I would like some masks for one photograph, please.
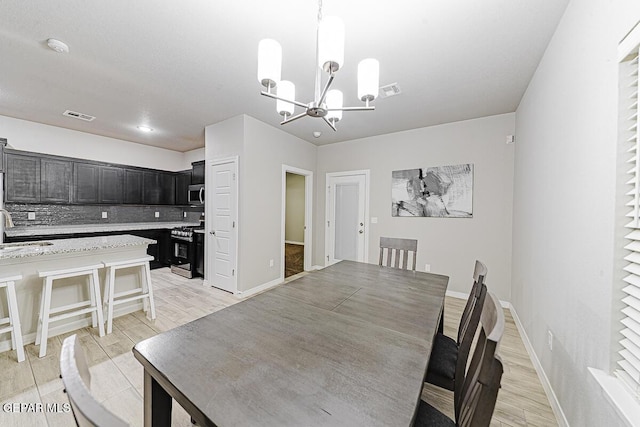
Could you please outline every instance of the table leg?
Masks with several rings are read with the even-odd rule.
[[[144,427],[170,427],[171,425],[172,398],[145,369],[144,376]]]

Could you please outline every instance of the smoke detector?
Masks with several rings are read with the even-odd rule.
[[[68,45],[61,41],[56,39],[51,38],[47,40],[47,43],[48,47],[58,53],[68,53],[69,49]]]

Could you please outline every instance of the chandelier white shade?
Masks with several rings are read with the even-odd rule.
[[[343,22],[340,18],[332,16],[327,16],[320,21],[318,27],[318,64],[325,72],[336,72],[341,68],[344,62],[344,48],[345,30]]]
[[[281,123],[283,125],[306,116],[321,118],[335,131],[335,124],[341,120],[343,111],[371,111],[376,109],[368,104],[378,96],[379,74],[379,64],[377,60],[369,58],[361,61],[358,67],[358,98],[366,104],[359,107],[343,107],[343,93],[338,90],[329,90],[335,78],[335,73],[341,69],[344,63],[344,52],[345,28],[341,19],[332,16],[322,17],[322,0],[319,0],[318,25],[317,31],[314,99],[306,104],[295,100],[295,87],[292,82],[281,79],[282,48],[277,41],[270,39],[260,40],[258,48],[258,81],[267,89],[260,94],[276,99],[276,111],[285,118]],[[294,115],[295,106],[303,108],[303,112]],[[323,85],[322,78],[323,71],[327,73],[328,77]]]
[[[358,98],[362,101],[369,102],[373,100],[377,97],[379,89],[378,90],[379,80],[379,62],[375,59],[369,58],[361,61],[358,65]]]
[[[342,117],[343,97],[343,93],[339,90],[331,90],[327,92],[326,103],[328,111],[326,116],[329,121],[334,124],[339,121]]]
[[[264,86],[270,88],[275,87],[281,78],[282,49],[280,44],[276,41],[272,39],[264,39],[260,41],[258,51],[258,81]]]
[[[284,100],[293,101],[295,98],[295,85],[289,81],[283,80],[278,83],[277,88],[277,94],[281,99],[276,100],[276,108],[279,114],[285,116],[285,119],[289,115],[293,114],[294,109],[295,105]]]

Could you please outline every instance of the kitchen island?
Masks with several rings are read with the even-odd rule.
[[[35,342],[42,286],[42,280],[38,275],[38,271],[57,270],[113,261],[121,261],[145,257],[148,245],[155,244],[155,240],[125,234],[109,236],[62,239],[34,242],[19,242],[0,245],[0,277],[22,275],[22,280],[16,282],[16,291],[24,344]],[[88,299],[88,286],[83,278],[71,278],[62,280],[60,286],[56,285],[52,299],[52,306],[64,305],[80,299]],[[50,331],[50,337],[91,325],[91,316],[75,317],[58,321]],[[118,289],[122,290],[138,287],[142,279],[136,270],[129,271],[123,270],[122,274],[117,277]],[[139,301],[117,306],[116,316],[139,310],[143,306]],[[5,351],[11,348],[10,336],[6,334],[0,337],[0,351]],[[104,290],[105,270],[101,269],[99,273],[102,297]],[[2,292],[0,299],[1,306],[6,306],[5,296]]]

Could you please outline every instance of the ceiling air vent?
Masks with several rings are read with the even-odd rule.
[[[397,95],[401,93],[401,90],[398,84],[399,83],[394,83],[381,87],[380,88],[380,98],[385,98]]]
[[[81,113],[68,110],[66,110],[62,115],[66,116],[86,121],[93,121],[96,117],[89,115]]]

